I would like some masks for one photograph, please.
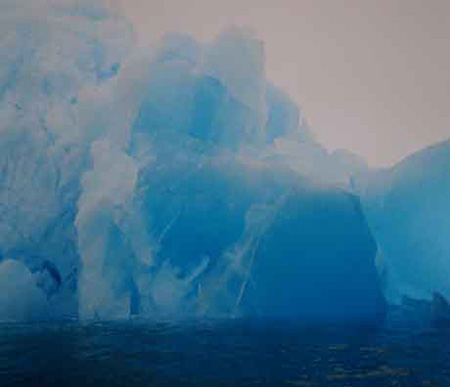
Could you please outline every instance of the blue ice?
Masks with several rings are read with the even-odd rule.
[[[74,1],[62,7],[55,2],[41,0],[34,2],[6,2],[0,6],[0,171],[0,289],[20,297],[20,309],[12,310],[5,297],[0,300],[0,319],[22,320],[40,318],[121,319],[136,315],[151,318],[163,316],[293,318],[305,321],[376,321],[384,314],[385,302],[375,262],[378,248],[349,175],[367,171],[364,162],[344,152],[330,154],[316,140],[301,111],[289,96],[266,79],[264,45],[251,31],[230,27],[209,43],[198,43],[194,38],[178,33],[167,34],[156,47],[142,48],[134,44],[132,29],[123,17],[98,4]]]

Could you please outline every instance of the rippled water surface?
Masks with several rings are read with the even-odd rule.
[[[129,321],[117,323],[105,323],[82,325],[78,323],[27,325],[0,325],[0,385],[5,386],[171,386],[216,386],[261,385],[284,386],[450,386],[450,330],[446,327],[414,329],[403,328],[323,327],[308,328],[292,324],[271,323],[267,324],[233,321],[182,322],[178,323]]]

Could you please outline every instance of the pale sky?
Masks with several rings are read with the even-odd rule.
[[[154,43],[166,31],[189,32],[202,41],[213,39],[224,27],[235,24],[252,27],[265,43],[268,78],[291,95],[302,108],[319,141],[329,149],[346,148],[365,157],[372,166],[388,166],[415,151],[437,141],[450,138],[450,0],[199,0],[112,0],[121,4],[134,25],[139,39],[143,44]]]

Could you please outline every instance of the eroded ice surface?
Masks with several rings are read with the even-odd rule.
[[[265,79],[264,44],[250,32],[239,28],[227,29],[214,40],[204,45],[183,34],[168,34],[156,48],[136,48],[127,22],[100,5],[77,1],[63,7],[51,1],[28,2],[22,1],[1,3],[0,110],[0,253],[3,260],[15,260],[23,273],[21,281],[45,296],[43,306],[33,301],[31,306],[50,316],[73,316],[85,319],[112,319],[132,316],[241,316],[292,317],[315,320],[376,320],[385,309],[375,265],[377,248],[349,179],[348,168],[364,168],[364,164],[341,152],[331,155],[317,143],[300,110],[288,96]],[[0,289],[14,288],[7,275],[0,278]]]
[[[49,306],[45,294],[36,284],[35,279],[31,273],[24,264],[16,260],[8,260],[0,262],[0,282],[1,286],[0,299],[0,315],[2,321],[17,321],[36,320],[45,318]]]

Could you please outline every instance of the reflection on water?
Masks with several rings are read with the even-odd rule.
[[[362,327],[303,327],[293,324],[269,323],[265,324],[245,321],[213,321],[172,323],[135,321],[83,325],[75,322],[35,325],[0,325],[0,385],[11,386],[49,385],[74,386],[167,386],[171,385],[190,386],[283,385],[294,386],[450,386],[450,330],[442,327],[417,329],[398,327],[373,329]]]

